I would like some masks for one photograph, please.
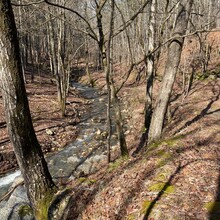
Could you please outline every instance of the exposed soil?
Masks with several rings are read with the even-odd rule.
[[[57,92],[55,83],[50,80],[48,76],[35,76],[34,82],[30,83],[29,76],[27,73],[27,81],[26,88],[33,122],[37,137],[45,155],[55,152],[65,147],[69,143],[75,140],[80,127],[75,126],[80,122],[80,115],[85,111],[86,105],[84,102],[85,100],[79,95],[78,91],[70,88],[70,92],[67,101],[66,118],[62,117],[57,101]],[[6,126],[2,97],[0,100],[0,113],[1,117],[0,126],[0,175],[14,169],[18,167],[16,160],[12,147],[11,143],[10,143]]]

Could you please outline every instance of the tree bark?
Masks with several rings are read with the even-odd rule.
[[[29,198],[35,213],[36,219],[47,219],[47,209],[53,196],[55,189],[55,185],[50,174],[40,146],[36,137],[32,122],[22,73],[21,58],[20,60],[19,46],[14,18],[10,0],[0,0],[0,79],[0,83],[2,91],[2,95],[4,103],[6,118],[9,134],[19,166],[23,175]]]
[[[155,68],[154,67],[154,54],[152,54],[151,53],[155,48],[155,44],[156,30],[155,32],[156,24],[156,13],[157,1],[155,0],[151,0],[150,5],[150,16],[149,21],[148,40],[148,53],[151,54],[148,58],[147,59],[147,70],[146,94],[145,113],[145,121],[144,126],[145,124],[146,133],[148,133],[151,119],[152,115],[152,99],[153,81]]]
[[[184,0],[179,3],[177,16],[173,32],[173,36],[174,38],[169,45],[168,50],[168,58],[166,64],[164,75],[160,91],[157,98],[156,102],[156,106],[153,113],[149,131],[149,136],[148,143],[158,140],[161,136],[165,117],[170,97],[178,68],[180,61],[182,49],[184,41],[184,37],[182,37],[186,32],[190,11],[192,6],[193,0]]]
[[[145,114],[144,123],[144,132],[143,132],[139,143],[138,146],[132,155],[135,156],[145,145],[147,141],[148,137],[149,129],[152,116],[153,101],[152,97],[153,93],[153,84],[154,80],[155,64],[154,62],[155,56],[152,52],[155,48],[156,26],[156,16],[157,0],[151,0],[149,4],[149,27],[147,32],[148,36],[148,47],[146,53],[151,55],[147,57],[147,58],[145,62],[146,68],[147,69],[146,74],[146,96],[144,114]]]

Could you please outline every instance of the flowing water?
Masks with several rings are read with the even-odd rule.
[[[105,130],[106,112],[106,96],[101,94],[95,89],[87,86],[83,86],[80,84],[74,83],[72,86],[80,91],[81,95],[88,100],[89,110],[83,114],[80,124],[77,126],[80,126],[80,132],[78,138],[74,142],[70,144],[64,149],[58,152],[54,155],[50,156],[46,158],[48,165],[50,171],[53,178],[61,178],[73,176],[78,172],[83,172],[86,174],[92,172],[96,169],[97,164],[102,160],[106,159],[105,153],[106,151],[105,136],[103,135]],[[21,174],[19,170],[0,178],[0,197],[6,193],[8,189],[12,184],[15,178]]]

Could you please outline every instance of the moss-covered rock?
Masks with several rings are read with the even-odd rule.
[[[149,201],[147,200],[143,202],[141,210],[141,214],[147,213],[146,212],[152,205],[153,201]],[[154,207],[158,206],[156,205],[158,204],[154,204]]]
[[[79,183],[89,184],[87,185],[95,183],[96,181],[97,180],[86,178],[87,177],[82,177],[77,180]]]
[[[165,193],[174,193],[175,189],[175,187],[169,184],[158,182],[160,183],[156,183],[150,186],[149,189],[150,191],[157,192],[163,191]]]
[[[207,209],[209,213],[219,213],[220,215],[220,201],[215,201],[213,202],[209,202],[205,204],[205,208]]]
[[[19,207],[18,214],[21,219],[23,219],[27,216],[33,216],[33,212],[32,208],[28,205],[23,205]]]

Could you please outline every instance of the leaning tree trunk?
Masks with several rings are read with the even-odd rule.
[[[155,32],[156,24],[156,16],[157,0],[151,0],[150,7],[149,27],[148,34],[148,54],[150,54],[147,58],[147,74],[146,93],[145,113],[145,127],[148,134],[148,131],[150,124],[152,112],[152,96],[153,84],[154,70],[155,72],[154,65],[154,54],[152,53],[155,48],[155,44],[156,30]]]
[[[19,46],[14,18],[10,0],[0,0],[0,84],[2,92],[2,96],[4,101],[6,119],[8,127],[9,134],[20,169],[24,178],[24,182],[27,189],[28,195],[34,210],[35,215],[37,220],[47,219],[47,209],[54,193],[55,187],[50,174],[40,146],[35,134],[32,122],[22,73],[21,61],[19,51]]]
[[[156,40],[155,41],[156,35],[156,18],[157,0],[151,0],[149,4],[149,25],[147,35],[148,33],[148,47],[146,53],[147,51],[146,65],[147,69],[146,76],[146,96],[144,114],[145,114],[144,121],[144,132],[143,132],[139,143],[138,146],[132,155],[134,156],[136,154],[141,150],[146,143],[148,136],[149,129],[152,116],[152,108],[153,98],[152,100],[153,90],[154,75],[155,69],[155,64],[154,59],[155,61],[155,55],[153,52],[155,48],[155,44]]]
[[[149,143],[158,139],[161,137],[164,121],[170,97],[178,68],[180,61],[182,49],[184,41],[184,37],[183,36],[186,32],[190,11],[192,6],[193,0],[184,0],[179,3],[177,16],[173,33],[173,39],[170,43],[168,49],[168,58],[166,64],[165,71],[160,91],[157,98],[156,102],[156,106],[153,113],[149,131],[149,137],[148,141]]]

